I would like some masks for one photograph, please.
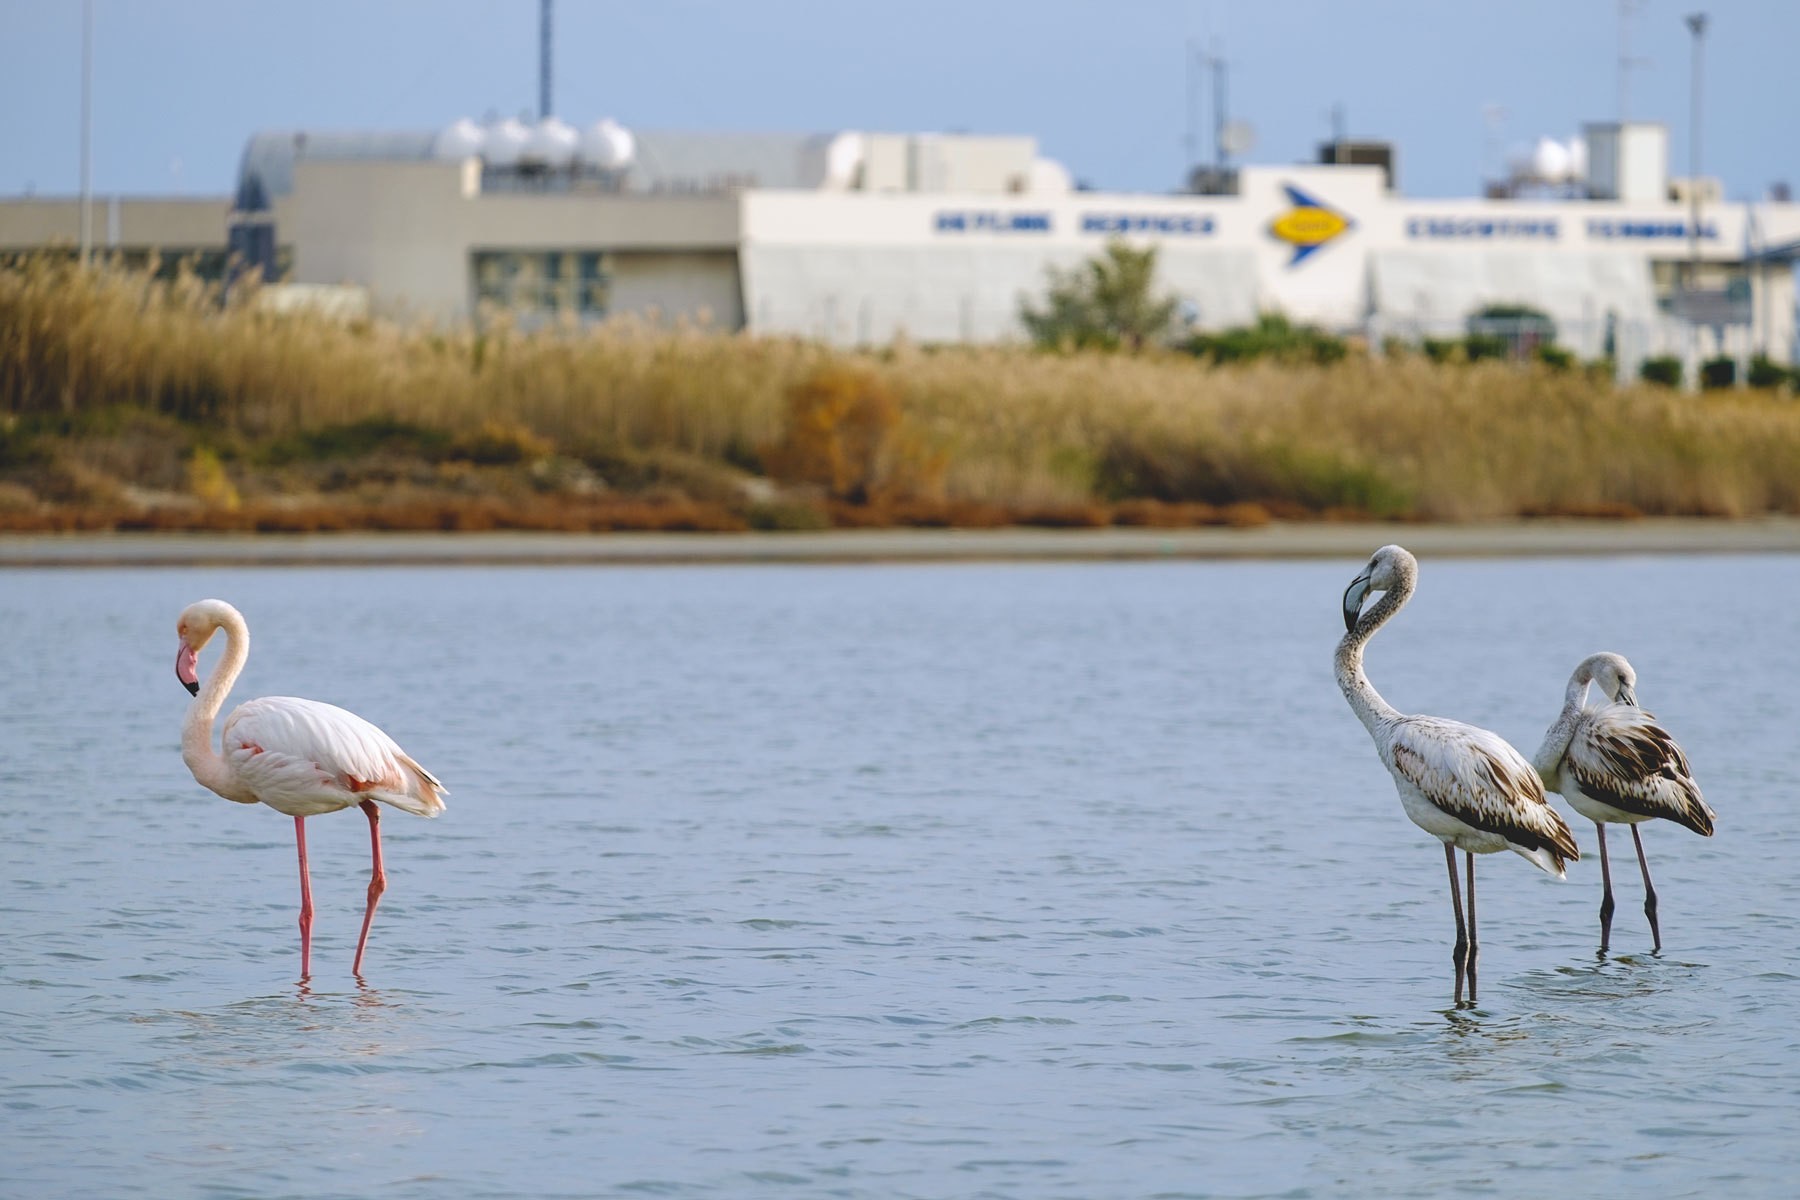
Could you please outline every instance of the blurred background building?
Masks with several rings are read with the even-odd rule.
[[[1159,246],[1158,279],[1197,329],[1242,326],[1268,310],[1371,341],[1461,334],[1471,314],[1491,305],[1529,305],[1554,319],[1560,343],[1584,358],[1612,357],[1625,376],[1647,355],[1795,358],[1794,258],[1800,251],[1800,207],[1785,198],[1727,204],[1716,180],[1671,177],[1667,129],[1656,123],[1593,124],[1572,141],[1540,140],[1476,198],[1413,200],[1402,192],[1395,149],[1383,142],[1334,140],[1309,164],[1199,167],[1179,193],[1123,194],[1083,190],[1027,136],[851,132],[803,136],[635,131],[605,119],[580,127],[552,117],[454,121],[435,131],[343,133],[285,131],[256,134],[244,148],[235,195],[192,199],[109,197],[95,201],[95,248],[133,263],[184,259],[212,278],[247,264],[289,288],[289,299],[433,321],[475,321],[503,311],[522,321],[600,321],[619,314],[850,344],[1020,339],[1019,303],[1042,295],[1047,268],[1075,266],[1115,238]],[[73,245],[80,225],[76,200],[0,199],[0,252]]]

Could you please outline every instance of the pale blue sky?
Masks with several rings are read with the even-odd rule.
[[[558,0],[555,93],[557,114],[579,125],[607,114],[642,128],[820,131],[846,128],[1030,133],[1079,178],[1111,190],[1166,191],[1178,185],[1186,155],[1185,41],[1219,35],[1232,70],[1231,109],[1257,131],[1253,162],[1308,160],[1329,130],[1332,104],[1344,104],[1350,133],[1397,142],[1402,190],[1412,195],[1471,196],[1508,146],[1617,116],[1618,0],[1109,0]],[[231,188],[243,142],[257,129],[433,129],[458,116],[536,111],[538,0],[96,0],[94,182],[99,193],[224,193]],[[1638,0],[1632,49],[1650,61],[1632,74],[1632,116],[1667,123],[1677,172],[1687,165],[1690,40],[1682,15],[1703,7],[1713,16],[1707,39],[1703,162],[1735,198],[1758,198],[1775,179],[1800,186],[1800,135],[1793,130],[1800,0]],[[71,194],[79,182],[80,0],[0,0],[0,194]],[[1507,111],[1496,140],[1483,118],[1488,105]]]

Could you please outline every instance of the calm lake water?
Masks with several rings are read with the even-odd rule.
[[[1683,740],[1720,823],[1713,840],[1658,822],[1644,834],[1661,898],[1665,953],[1653,958],[1628,838],[1615,838],[1615,956],[1597,959],[1598,860],[1585,858],[1560,885],[1511,854],[1480,859],[1481,1007],[1450,1011],[1452,919],[1439,846],[1413,827],[1329,672],[1342,591],[1361,561],[1295,563],[363,570],[150,569],[0,572],[7,663],[0,680],[0,1192],[10,1197],[814,1197],[1790,1196],[1800,1167],[1800,1025],[1797,1015],[1800,557],[1425,561],[1419,595],[1371,644],[1369,674],[1396,706],[1487,724],[1530,752],[1558,709],[1568,672],[1591,650],[1623,651],[1640,671],[1639,698]],[[368,873],[366,822],[353,810],[308,822],[315,902],[314,979],[299,986],[293,825],[271,809],[232,805],[195,785],[179,758],[173,622],[184,603],[213,594],[245,610],[256,640],[233,699],[290,693],[338,702],[378,722],[453,789],[441,820],[390,813],[384,825],[389,882],[360,987],[349,972]],[[1585,855],[1595,831],[1571,819]]]

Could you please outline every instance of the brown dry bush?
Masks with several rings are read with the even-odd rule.
[[[787,389],[787,422],[781,438],[762,449],[761,458],[769,477],[784,483],[821,487],[832,499],[865,506],[903,490],[903,482],[895,478],[892,448],[901,419],[900,403],[891,389],[868,370],[827,365]]]

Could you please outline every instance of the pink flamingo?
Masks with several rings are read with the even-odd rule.
[[[373,917],[385,884],[376,801],[425,817],[435,817],[444,810],[443,785],[376,726],[342,708],[311,700],[281,696],[252,699],[234,709],[223,724],[223,754],[212,749],[211,725],[248,657],[248,628],[242,613],[226,602],[210,598],[187,606],[178,619],[177,677],[197,699],[190,707],[182,728],[182,757],[199,783],[228,800],[244,804],[263,803],[294,819],[300,867],[302,978],[309,978],[312,906],[304,829],[304,818],[357,805],[370,823],[373,869],[353,969],[358,978]],[[197,654],[221,628],[228,639],[224,655],[202,691],[198,678]]]

